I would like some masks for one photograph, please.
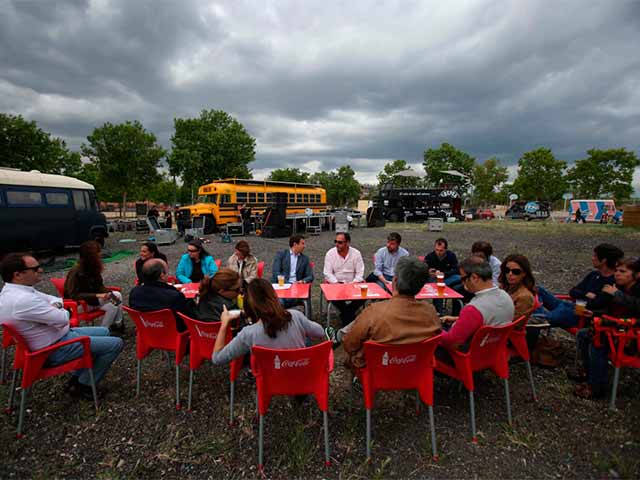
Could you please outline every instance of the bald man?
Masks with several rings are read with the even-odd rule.
[[[192,317],[193,313],[183,293],[167,283],[168,265],[164,260],[154,258],[146,261],[143,266],[142,271],[142,284],[133,288],[129,296],[129,304],[131,308],[142,312],[159,310],[169,308],[175,313],[179,312]],[[185,331],[186,327],[180,318],[175,314],[178,331]]]

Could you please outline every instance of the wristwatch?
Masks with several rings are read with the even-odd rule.
[[[59,302],[55,302],[51,304],[53,305],[51,306],[53,306],[58,309],[62,309],[63,308],[63,304]]]

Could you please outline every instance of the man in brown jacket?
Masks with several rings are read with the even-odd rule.
[[[414,298],[428,280],[429,276],[428,266],[415,258],[409,257],[403,257],[397,263],[394,277],[392,281],[393,293],[392,299],[372,304],[367,308],[348,326],[341,330],[344,335],[342,344],[348,356],[346,364],[352,368],[364,368],[364,359],[363,342],[370,340],[380,343],[403,344],[419,342],[436,335],[440,332],[441,323],[434,307],[430,303],[419,301]]]

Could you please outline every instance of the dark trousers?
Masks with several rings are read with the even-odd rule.
[[[331,303],[337,308],[340,313],[341,321],[343,327],[347,326],[350,323],[355,319],[357,311],[365,304],[365,300],[355,300],[350,302],[344,301],[335,301]]]

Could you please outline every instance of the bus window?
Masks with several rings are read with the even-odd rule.
[[[267,203],[272,203],[273,199],[272,201],[272,193],[266,193],[266,199]]]
[[[65,192],[46,192],[45,195],[46,203],[50,206],[68,206],[70,203],[69,195]]]
[[[260,203],[264,203],[264,193],[257,193],[257,202]]]
[[[243,204],[247,203],[247,192],[238,192],[237,191],[236,196],[237,203]]]
[[[83,191],[79,190],[74,190],[72,191],[73,199],[76,210],[86,210],[87,208],[84,195],[83,196]]]
[[[296,194],[296,203],[302,203],[302,198],[303,198],[302,194]]]
[[[291,203],[295,203],[295,194],[290,193],[289,195],[289,199],[288,202]]]
[[[223,194],[225,195],[220,195],[220,205],[229,204],[231,203],[231,195],[227,194]]]
[[[256,203],[256,193],[254,192],[249,192],[249,203]]]
[[[7,204],[17,206],[38,206],[43,204],[42,193],[33,191],[11,190],[6,191],[7,197]]]
[[[309,203],[309,194],[304,194],[303,197],[303,202],[306,203],[304,204]]]
[[[319,194],[314,195],[316,196],[316,203],[321,203],[321,195]]]

